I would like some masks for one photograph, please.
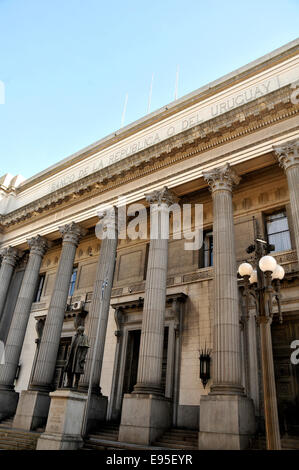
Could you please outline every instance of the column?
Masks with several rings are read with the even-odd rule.
[[[162,431],[171,425],[171,411],[170,400],[165,399],[162,395],[161,383],[165,313],[169,231],[169,206],[175,202],[177,197],[165,187],[161,190],[152,192],[145,197],[150,204],[151,222],[151,231],[143,313],[137,382],[131,395],[125,395],[123,402],[121,423],[119,435],[119,440],[123,441],[147,444],[152,442],[164,432]]]
[[[176,201],[174,196],[166,187],[159,191],[155,191],[146,197],[147,201],[150,203],[151,215],[151,236],[148,260],[143,313],[139,359],[138,367],[137,382],[134,388],[134,392],[143,393],[156,393],[161,394],[162,360],[163,356],[164,325],[165,313],[167,271],[169,231],[169,206]]]
[[[299,258],[299,139],[296,139],[285,144],[279,147],[274,147],[277,158],[280,165],[284,170],[287,177],[290,200],[294,231],[295,240],[297,253],[297,257]]]
[[[1,251],[0,256],[2,258],[2,262],[0,272],[0,319],[1,319],[9,287],[13,272],[19,256],[19,251],[13,247],[9,246]]]
[[[228,165],[204,174],[204,178],[209,184],[213,200],[213,234],[214,284],[215,299],[214,324],[213,366],[213,384],[210,390],[214,393],[222,392],[243,393],[240,357],[240,321],[235,250],[233,211],[232,202],[232,192],[233,186],[239,183],[239,178]]]
[[[51,391],[57,356],[65,312],[76,249],[81,237],[85,234],[85,230],[73,222],[58,228],[63,237],[61,253],[53,290],[40,344],[31,383],[29,385],[29,390],[22,390],[13,424],[13,427],[28,430],[33,430],[46,424],[50,403],[50,399],[49,392]]]
[[[56,363],[64,317],[75,256],[77,246],[81,238],[86,233],[77,223],[71,223],[59,228],[63,238],[61,254],[50,303],[38,354],[35,370],[30,388],[32,390],[36,390],[49,392],[51,389]]]
[[[0,366],[0,418],[6,416],[13,414],[16,408],[18,396],[14,391],[14,382],[22,348],[30,313],[31,307],[38,282],[40,268],[43,256],[48,248],[48,241],[39,235],[28,240],[27,242],[30,248],[30,252],[28,261],[22,282],[14,312],[5,348],[5,364]]]
[[[93,289],[93,294],[87,320],[86,331],[90,344],[90,348],[87,354],[86,360],[85,371],[79,385],[80,389],[87,390],[89,385],[91,371],[92,361],[96,339],[96,334],[98,326],[98,322],[100,322],[94,370],[92,381],[92,389],[93,395],[89,407],[89,416],[87,426],[87,431],[89,431],[97,426],[101,421],[105,420],[108,398],[101,395],[100,388],[100,383],[106,336],[108,318],[109,314],[111,293],[113,282],[118,240],[117,218],[118,216],[116,206],[112,210],[103,212],[99,216],[100,222],[98,227],[101,225],[104,229],[101,244],[100,253],[97,265],[96,276]]]
[[[214,324],[212,366],[213,383],[209,395],[200,397],[200,419],[199,448],[212,450],[243,449],[249,445],[249,440],[255,430],[254,409],[252,400],[245,397],[242,385],[240,343],[240,317],[238,297],[237,274],[235,251],[232,194],[233,186],[238,184],[240,179],[227,163],[224,167],[216,168],[203,174],[204,178],[208,183],[212,194],[213,202],[214,288]]]

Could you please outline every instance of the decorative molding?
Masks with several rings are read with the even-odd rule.
[[[274,146],[273,148],[277,157],[279,164],[285,171],[294,166],[299,166],[299,139],[296,139],[289,142],[282,146]]]
[[[177,196],[165,186],[161,190],[157,190],[152,192],[145,195],[146,201],[150,204],[152,204],[160,206],[161,204],[165,204],[169,206],[177,202],[178,200]]]
[[[59,227],[59,230],[62,235],[63,239],[63,243],[69,243],[73,244],[77,246],[79,243],[81,239],[87,232],[86,230],[76,223],[74,222],[69,223],[71,224],[66,224],[65,226]]]
[[[276,123],[294,116],[299,112],[299,106],[293,105],[290,100],[291,88],[287,86],[256,100],[192,128],[166,140],[150,148],[137,153],[117,163],[113,164],[56,191],[6,215],[0,216],[0,225],[7,227],[21,222],[45,211],[49,211],[64,203],[70,203],[85,197],[90,197],[90,192],[94,191],[97,195],[136,179],[154,172],[159,169],[222,145]]]
[[[212,193],[219,190],[223,190],[232,191],[233,187],[239,184],[240,178],[236,173],[230,166],[228,163],[225,166],[216,168],[208,172],[204,172],[203,174],[205,181],[207,181],[209,186]]]
[[[19,259],[22,255],[22,253],[17,249],[10,246],[7,247],[0,251],[0,258],[2,258],[2,263],[5,263],[10,265],[13,267],[15,267]]]
[[[39,235],[35,236],[37,237],[33,237],[27,240],[27,244],[29,245],[30,249],[30,255],[35,254],[39,255],[39,256],[43,257],[50,245],[50,243],[46,238]]]

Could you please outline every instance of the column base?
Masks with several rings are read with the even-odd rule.
[[[234,395],[220,395],[213,394],[201,397],[200,406],[200,416],[199,449],[204,450],[240,450],[248,448],[251,440],[254,436],[256,427],[253,401],[246,396]]]
[[[0,389],[0,421],[1,421],[14,415],[16,411],[18,403],[19,397],[19,393],[18,393],[13,390],[4,390]]]
[[[139,444],[151,444],[161,436],[165,430],[171,427],[172,411],[172,404],[168,399],[150,394],[125,394],[123,400],[121,422],[118,441]]]
[[[44,392],[29,390],[25,390],[27,391],[22,391],[20,397],[15,417],[13,423],[13,427],[16,428],[28,430],[34,430],[37,428],[45,425],[47,419],[50,403],[50,398],[48,393]]]
[[[86,394],[68,389],[63,389],[50,393],[51,403],[45,432],[39,437],[36,450],[75,450],[83,446],[83,440],[81,435],[85,406],[87,398]]]
[[[92,394],[90,399],[88,415],[86,429],[86,435],[92,431],[97,429],[101,423],[106,422],[106,417],[108,402],[108,397],[101,395],[96,395]]]

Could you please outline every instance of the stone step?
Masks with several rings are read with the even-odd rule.
[[[163,434],[163,437],[167,437],[168,438],[181,440],[196,441],[197,443],[198,437],[197,435],[190,435],[176,434],[169,432],[167,432]]]
[[[3,450],[35,450],[36,447],[35,446],[31,447],[27,447],[15,444],[8,444],[0,442],[0,451]]]
[[[17,436],[9,434],[10,435],[4,436],[0,436],[0,442],[9,442],[7,441],[20,442],[27,443],[31,444],[32,442],[36,442],[38,438],[26,437],[21,436]]]
[[[0,427],[0,449],[7,450],[35,450],[37,441],[40,435],[40,434],[35,432],[18,430],[3,427]]]
[[[118,433],[113,434],[105,433],[95,433],[97,434],[92,434],[89,436],[90,438],[99,439],[113,440],[117,441],[118,437]]]
[[[299,450],[299,438],[283,438],[281,442],[282,446],[283,449],[298,450]]]
[[[171,428],[171,429],[167,431],[175,434],[197,435],[198,433],[198,431],[197,430],[193,430],[180,428]]]
[[[0,441],[0,450],[3,449],[8,449],[15,450],[13,449],[22,450],[35,450],[36,448],[36,442],[35,444],[31,444],[20,442],[15,441],[11,440],[12,441],[3,441],[5,442]]]
[[[3,427],[7,427],[11,428],[12,426],[14,417],[12,417],[1,421],[0,424],[1,428],[3,425]]]
[[[158,446],[162,448],[176,449],[191,450],[197,450],[198,448],[197,446],[193,445],[188,445],[185,443],[180,444],[178,443],[170,442],[172,443],[166,442],[162,441],[164,440],[160,440],[155,442],[155,446]]]
[[[105,431],[114,432],[118,432],[119,430],[119,426],[102,426],[98,428],[93,432],[100,432]]]
[[[173,438],[168,438],[164,436],[159,439],[159,442],[162,442],[166,444],[164,445],[172,444],[176,444],[182,446],[186,445],[188,446],[192,446],[196,448],[197,448],[198,444],[198,441],[196,440],[181,440]]]
[[[119,432],[119,428],[100,428],[93,431],[94,434],[99,433],[103,433],[107,432],[111,434],[113,433],[117,434]]]
[[[34,438],[38,438],[40,435],[40,433],[34,431],[18,430],[20,429],[17,430],[13,428],[11,429],[0,428],[0,439],[2,435],[3,436],[12,435],[16,437],[20,436]]]
[[[165,450],[165,447],[161,448],[156,446],[146,446],[134,444],[115,441],[88,439],[85,443],[82,450],[86,449],[95,450],[106,450],[104,449],[113,450]]]

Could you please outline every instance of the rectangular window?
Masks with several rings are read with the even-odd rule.
[[[74,268],[72,274],[70,283],[68,296],[72,296],[74,292],[75,286],[77,275],[77,268]]]
[[[38,287],[36,292],[34,302],[39,302],[41,297],[44,285],[45,278],[45,274],[43,274],[39,276],[39,278]]]
[[[203,235],[203,245],[199,253],[199,267],[201,268],[213,266],[213,232],[211,231],[205,231]]]
[[[273,252],[285,251],[291,249],[291,243],[290,234],[287,216],[285,210],[283,210],[266,216],[266,224],[268,240],[268,244],[274,244],[275,248]]]

